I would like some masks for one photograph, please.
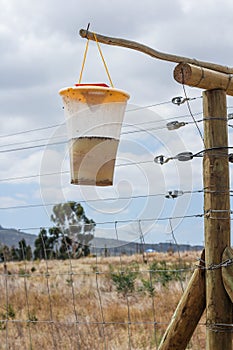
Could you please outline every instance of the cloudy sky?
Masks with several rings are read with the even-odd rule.
[[[50,219],[52,204],[72,200],[81,201],[87,215],[98,223],[96,235],[114,238],[117,232],[120,239],[136,240],[142,231],[148,242],[172,241],[172,228],[179,243],[202,244],[204,239],[202,218],[198,217],[203,211],[202,158],[197,158],[189,162],[172,161],[161,166],[153,162],[154,157],[161,154],[169,157],[185,151],[198,152],[204,148],[201,138],[185,103],[179,106],[171,102],[174,97],[184,96],[183,87],[173,80],[175,64],[159,61],[138,52],[118,47],[101,45],[115,87],[125,90],[131,95],[125,115],[118,152],[113,186],[106,188],[70,185],[68,142],[62,100],[58,92],[63,87],[71,86],[78,81],[86,40],[79,36],[79,30],[91,24],[90,30],[106,35],[137,41],[161,51],[231,66],[233,29],[232,23],[233,3],[229,0],[179,0],[111,1],[101,0],[97,2],[89,0],[84,2],[71,0],[67,2],[48,0],[33,1],[25,0],[0,0],[0,47],[1,53],[0,76],[0,119],[1,123],[0,140],[0,226],[21,229],[30,233],[38,233],[39,228],[51,225]],[[95,43],[90,43],[82,82],[109,82]],[[192,112],[197,120],[202,120],[202,90],[186,87]],[[189,123],[176,131],[168,131],[165,124],[177,120]],[[173,189],[185,192],[175,200],[165,198],[165,194]],[[230,114],[233,101],[229,97],[228,104]],[[203,123],[198,122],[201,131]],[[230,143],[232,137],[229,127]]]

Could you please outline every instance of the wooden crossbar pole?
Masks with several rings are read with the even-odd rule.
[[[180,63],[183,62],[193,64],[202,67],[210,69],[229,74],[233,74],[233,67],[223,66],[219,64],[208,62],[186,57],[162,52],[154,49],[143,44],[133,41],[120,38],[111,37],[91,32],[84,29],[80,29],[79,33],[82,38],[86,38],[91,40],[95,40],[95,35],[98,41],[98,42],[110,45],[123,47],[135,50],[141,52],[150,56],[157,59],[168,61],[176,63]]]

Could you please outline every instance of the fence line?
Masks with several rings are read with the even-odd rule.
[[[148,255],[143,260],[143,254],[129,256],[103,257],[97,255],[76,260],[71,258],[68,245],[67,252],[70,257],[66,260],[51,260],[45,253],[45,260],[28,261],[22,249],[24,261],[18,262],[5,261],[0,267],[0,283],[5,283],[5,292],[0,299],[0,342],[5,350],[18,349],[40,349],[41,345],[45,349],[92,349],[97,350],[124,349],[157,349],[162,333],[169,322],[167,314],[158,312],[158,305],[163,298],[166,305],[166,294],[171,295],[170,287],[175,289],[175,295],[179,296],[182,292],[179,281],[182,277],[184,284],[196,267],[195,262],[187,262],[175,252],[167,255],[168,261],[163,262],[159,253]],[[168,310],[169,316],[173,312],[177,301],[174,300],[172,308]],[[43,245],[46,254],[45,241]],[[1,337],[5,334],[5,340]]]

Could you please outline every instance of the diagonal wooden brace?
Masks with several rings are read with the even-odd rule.
[[[230,247],[226,247],[223,253],[222,258],[222,262],[223,264],[222,269],[222,273],[223,283],[228,295],[231,300],[232,304],[233,302],[233,258],[233,249]]]
[[[200,263],[200,268],[195,270],[183,295],[176,309],[169,325],[163,337],[159,346],[158,350],[185,350],[200,319],[205,309],[206,304],[205,287],[205,269],[201,269],[201,267],[204,267],[202,261],[204,261],[204,250],[203,250]]]

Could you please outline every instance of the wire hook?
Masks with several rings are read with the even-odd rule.
[[[86,36],[85,36],[87,40],[88,38],[88,33],[90,26],[90,21],[87,25],[86,32]]]

